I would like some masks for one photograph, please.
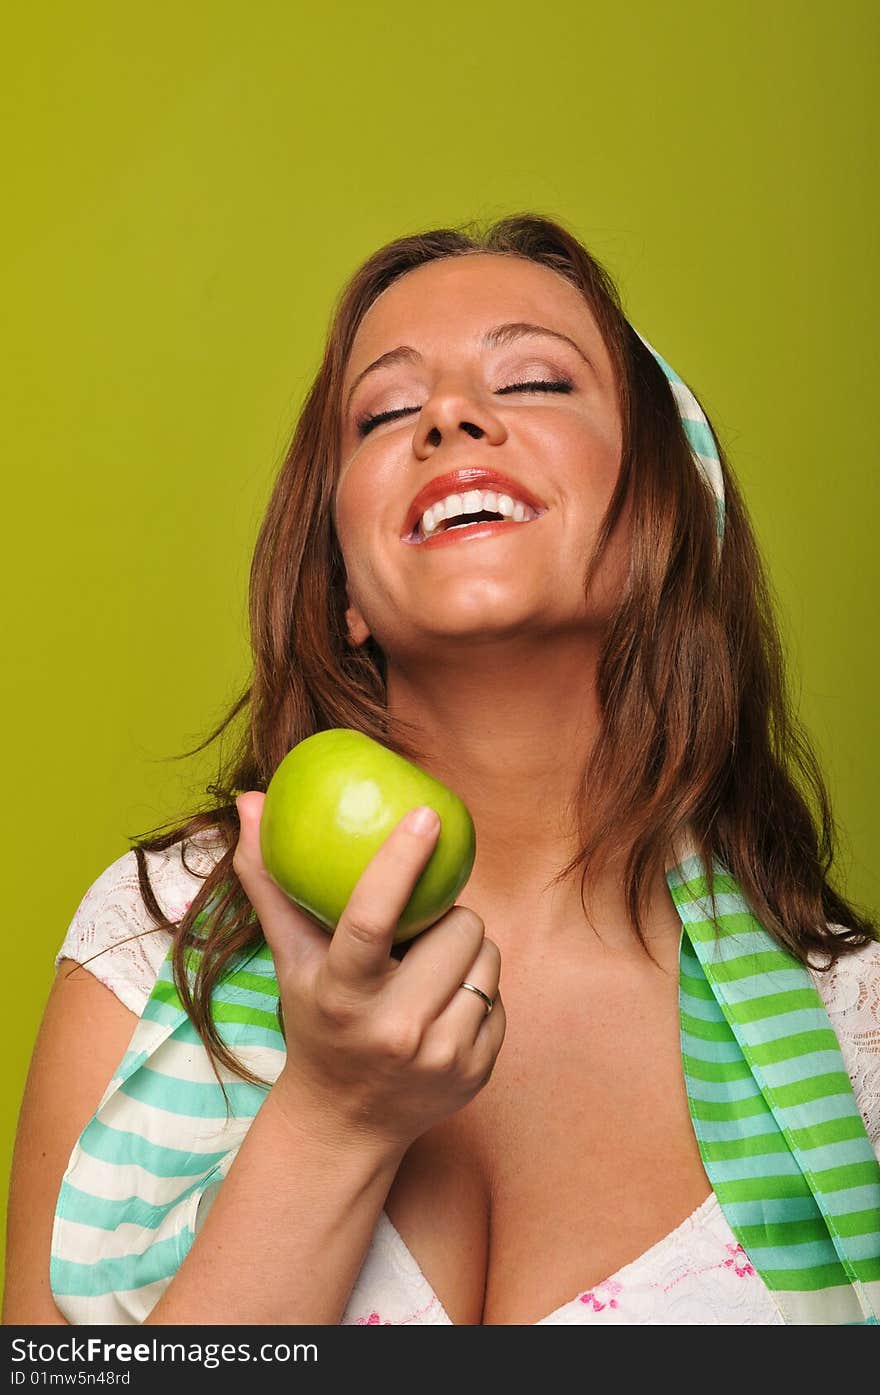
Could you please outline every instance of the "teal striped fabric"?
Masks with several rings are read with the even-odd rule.
[[[688,441],[695,467],[714,497],[716,531],[718,543],[717,556],[720,557],[725,531],[726,507],[725,488],[718,447],[709,423],[697,398],[681,377],[638,331],[634,332],[659,364],[670,385],[683,429]]]
[[[665,874],[682,922],[679,993],[682,1063],[691,1116],[705,1169],[730,1226],[788,1323],[877,1325],[880,1309],[880,1172],[827,1011],[808,971],[776,943],[750,912],[733,877],[716,861],[714,918],[705,865],[690,851]],[[222,1071],[230,1109],[174,986],[169,952],[127,1050],[94,1115],[73,1149],[59,1192],[53,1229],[50,1280],[55,1301],[70,1323],[143,1323],[181,1263],[267,1092]],[[213,1011],[222,1039],[253,1072],[273,1082],[284,1064],[285,1047],[276,1018],[278,993],[271,953],[265,944],[240,962],[214,995]]]

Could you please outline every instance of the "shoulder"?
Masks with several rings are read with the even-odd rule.
[[[56,969],[62,959],[72,959],[94,974],[129,1008],[140,1015],[171,944],[171,933],[157,928],[154,919],[146,905],[141,890],[136,853],[131,849],[106,867],[90,885],[77,906],[55,960]],[[202,886],[203,880],[223,854],[226,845],[215,831],[207,830],[194,839],[182,841],[161,852],[144,851],[144,859],[152,893],[166,918],[178,923]]]
[[[868,1134],[876,1148],[880,1148],[880,942],[872,941],[852,952],[842,955],[827,970],[810,966],[810,971],[836,1033],[859,1107],[866,1121]],[[830,924],[830,930],[843,928]]]

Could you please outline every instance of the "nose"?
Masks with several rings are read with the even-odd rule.
[[[500,418],[488,404],[470,394],[459,391],[437,391],[427,401],[417,419],[413,445],[417,455],[454,437],[459,428],[476,440],[486,436],[492,444],[499,444],[505,439],[506,431]]]

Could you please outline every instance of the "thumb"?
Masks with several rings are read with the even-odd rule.
[[[265,794],[259,791],[247,791],[235,799],[241,828],[233,860],[233,868],[258,917],[263,934],[272,953],[277,971],[284,971],[316,953],[327,953],[331,937],[293,902],[289,896],[273,881],[263,862],[260,845],[260,826]]]

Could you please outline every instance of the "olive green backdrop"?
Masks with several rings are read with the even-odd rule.
[[[247,672],[246,589],[251,550],[274,475],[323,344],[332,302],[346,276],[381,242],[428,227],[529,209],[564,219],[617,278],[629,318],[697,392],[713,419],[745,490],[779,598],[794,691],[827,771],[843,842],[838,873],[847,892],[876,914],[880,905],[877,805],[877,455],[874,440],[878,362],[876,4],[851,0],[673,0],[663,3],[439,3],[155,3],[147,10],[82,0],[19,8],[0,65],[4,141],[2,447],[3,451],[5,968],[0,1125],[0,1197],[5,1197],[18,1107],[57,949],[84,891],[137,835],[190,805],[216,770],[214,754],[168,764],[218,721]]]

